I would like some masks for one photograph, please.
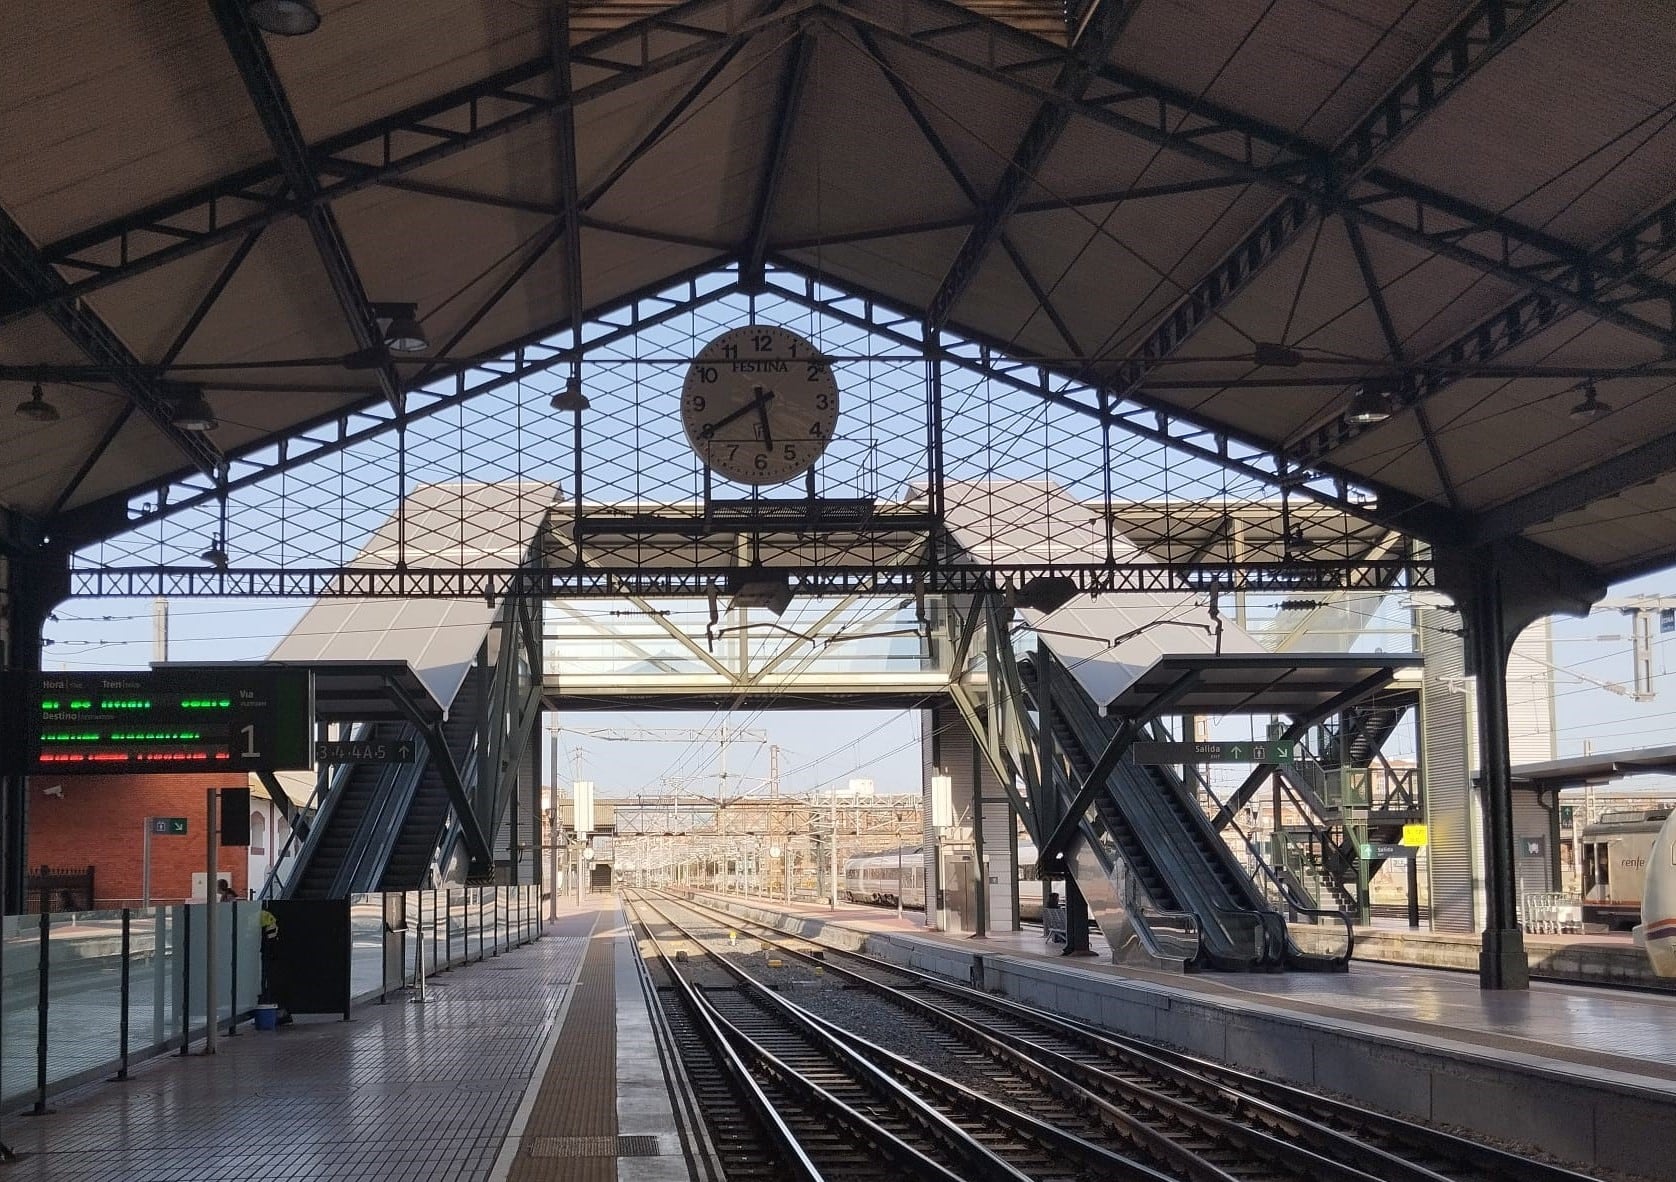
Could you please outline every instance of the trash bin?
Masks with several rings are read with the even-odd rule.
[[[258,1004],[254,1011],[254,1028],[259,1031],[273,1031],[277,1028],[278,1014],[278,1004]]]

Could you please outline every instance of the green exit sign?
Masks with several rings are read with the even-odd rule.
[[[188,834],[188,819],[183,817],[152,817],[150,821],[150,830],[153,834],[181,836]]]

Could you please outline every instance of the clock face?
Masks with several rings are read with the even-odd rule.
[[[831,441],[838,414],[838,390],[831,366],[803,337],[780,327],[755,325],[727,331],[709,343],[691,363],[683,388],[681,404],[682,422],[692,448],[709,469],[740,483],[763,485],[788,481],[811,468]]]

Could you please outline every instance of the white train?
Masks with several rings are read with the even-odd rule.
[[[1644,915],[1644,891],[1650,880],[1654,848],[1672,810],[1665,808],[1611,812],[1581,832],[1582,921],[1591,928],[1598,925],[1610,931],[1630,931]]]
[[[1634,939],[1647,953],[1655,974],[1662,977],[1676,977],[1676,810],[1671,810],[1653,841],[1647,855],[1645,882],[1641,902],[1641,924],[1634,928]]]
[[[852,857],[844,865],[844,897],[845,901],[895,907],[899,898],[905,908],[923,909],[925,905],[924,855],[920,847]],[[1021,841],[1018,846],[1018,878],[1020,919],[1039,922],[1042,912],[1042,883],[1035,878],[1036,849],[1031,843]]]

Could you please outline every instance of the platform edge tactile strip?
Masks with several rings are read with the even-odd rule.
[[[508,1174],[508,1182],[614,1182],[617,1175],[616,1160],[623,1152],[618,1135],[616,1109],[615,934],[602,924],[590,940],[565,1019]]]

